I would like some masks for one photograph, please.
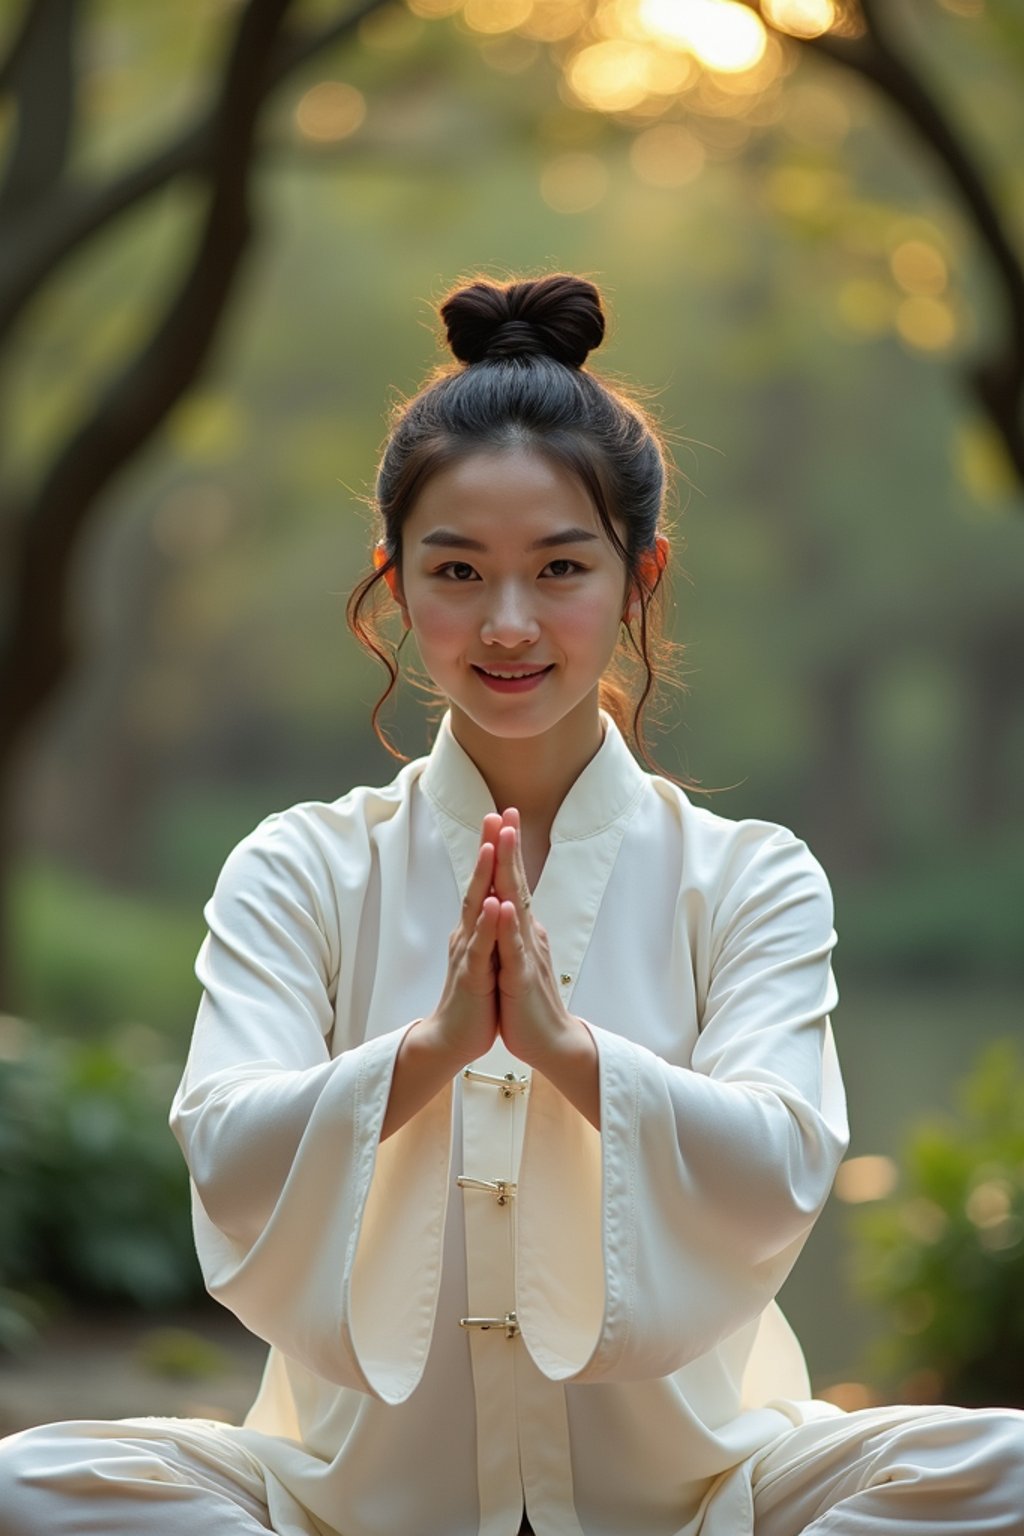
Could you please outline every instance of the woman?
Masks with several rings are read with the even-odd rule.
[[[457,363],[397,411],[378,476],[381,541],[349,608],[354,631],[397,671],[367,609],[385,591],[448,708],[429,756],[405,765],[392,784],[272,815],[230,855],[207,911],[209,934],[196,965],[204,992],[187,1067],[170,1116],[192,1174],[196,1241],[210,1290],[272,1347],[260,1393],[243,1427],[162,1418],[53,1426],[11,1438],[3,1452],[2,1535],[285,1531],[291,1536],[517,1536],[649,1536],[1024,1530],[1024,1414],[915,1408],[846,1413],[812,1399],[800,1350],[773,1302],[826,1198],[848,1134],[828,1015],[834,1004],[832,903],[825,875],[804,844],[782,826],[695,809],[683,788],[638,766],[623,732],[642,744],[642,708],[630,708],[612,665],[631,648],[644,671],[641,706],[655,676],[663,569],[664,454],[644,412],[583,367],[605,324],[593,285],[561,275],[505,285],[477,282],[453,293],[441,308]]]

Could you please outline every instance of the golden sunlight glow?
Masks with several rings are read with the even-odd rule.
[[[335,81],[322,81],[305,92],[295,108],[295,123],[305,139],[321,143],[337,142],[354,132],[364,121],[366,114],[366,101],[361,92],[347,83]]]
[[[651,69],[653,50],[642,43],[609,40],[592,44],[584,48],[569,61],[566,71],[567,82],[578,99],[589,108],[606,112],[627,110],[643,101],[651,89]]]
[[[675,96],[681,94],[696,80],[699,71],[696,62],[690,55],[656,49],[648,50],[648,62],[647,71],[649,92],[657,96]]]
[[[827,33],[837,17],[833,0],[762,0],[762,8],[766,20],[781,31],[799,38],[813,38]]]
[[[468,26],[481,33],[494,34],[511,31],[525,23],[529,18],[533,8],[533,0],[465,0],[463,18]]]
[[[721,96],[733,99],[763,95],[787,69],[786,55],[782,45],[776,37],[766,34],[764,50],[759,60],[748,69],[728,72],[717,71],[712,75],[704,75]],[[744,104],[739,102],[740,109],[744,111]]]
[[[889,1195],[895,1187],[898,1179],[897,1167],[890,1157],[878,1155],[866,1155],[847,1159],[840,1165],[835,1182],[835,1192],[838,1198],[848,1203],[862,1203],[882,1199]]]
[[[897,283],[908,293],[925,295],[936,298],[945,291],[948,281],[948,269],[944,257],[934,245],[922,240],[904,240],[890,254],[890,266]]]
[[[540,190],[542,198],[553,211],[568,214],[584,212],[597,204],[607,192],[609,179],[607,169],[603,161],[595,155],[583,152],[561,154],[549,161],[541,171]]]
[[[630,147],[630,162],[637,177],[652,187],[677,188],[694,180],[703,168],[706,158],[704,146],[684,125],[677,123],[664,123],[645,129],[635,137]]]
[[[917,294],[904,299],[896,310],[895,323],[898,334],[911,346],[920,350],[933,351],[941,350],[950,345],[956,335],[957,327],[955,317],[949,305],[939,299]]]
[[[535,0],[530,15],[520,26],[524,36],[540,42],[555,42],[571,36],[582,24],[585,18],[585,7],[582,0]]]
[[[665,45],[688,49],[708,68],[725,73],[738,72],[752,68],[759,62],[765,51],[767,34],[763,23],[753,11],[736,0],[640,0],[638,18],[651,39]]]

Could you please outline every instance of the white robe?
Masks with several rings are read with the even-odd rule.
[[[511,1081],[511,1091],[462,1075],[382,1145],[379,1139],[396,1051],[409,1024],[434,1009],[491,795],[444,719],[430,755],[405,766],[391,785],[297,806],[267,819],[230,854],[206,912],[209,930],[196,966],[205,993],[170,1121],[191,1169],[196,1246],[210,1291],[271,1347],[260,1393],[237,1436],[305,1511],[348,1536],[420,1536],[426,1526],[458,1536],[516,1536],[524,1507],[538,1536],[732,1536],[750,1522],[750,1458],[798,1422],[839,1411],[813,1401],[800,1349],[773,1300],[822,1208],[847,1141],[844,1099],[827,1015],[838,999],[829,959],[836,939],[828,880],[805,844],[780,825],[697,809],[679,787],[641,770],[607,714],[604,742],[561,804],[531,911],[546,928],[566,1007],[589,1024],[600,1056],[601,1132],[499,1043],[472,1070]],[[518,1186],[509,1194],[456,1184],[457,1176]]]

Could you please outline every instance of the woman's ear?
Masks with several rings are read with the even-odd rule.
[[[653,547],[643,552],[637,561],[637,574],[630,591],[629,600],[623,617],[626,623],[632,622],[639,617],[641,610],[641,590],[648,594],[653,593],[668,563],[670,551],[670,543],[666,536],[658,534],[655,538]]]
[[[405,602],[400,579],[400,574],[397,568],[393,566],[384,571],[384,578],[393,599],[400,609],[403,623],[406,629],[411,628],[411,622]],[[386,565],[390,557],[385,546],[381,543],[377,543],[374,548],[373,555],[373,561],[375,569],[379,570]]]

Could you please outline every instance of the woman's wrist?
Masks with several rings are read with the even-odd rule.
[[[592,1034],[582,1019],[567,1014],[564,1028],[535,1055],[531,1064],[598,1129],[600,1129],[600,1081],[598,1048]]]
[[[395,1060],[388,1103],[382,1126],[380,1140],[385,1140],[399,1129],[442,1090],[464,1065],[459,1053],[445,1039],[434,1015],[413,1022],[406,1031],[399,1045]]]
[[[431,1014],[415,1022],[407,1032],[400,1051],[410,1051],[424,1071],[437,1074],[442,1078],[455,1076],[469,1060],[474,1059],[446,1036],[440,1020],[436,1014]]]

